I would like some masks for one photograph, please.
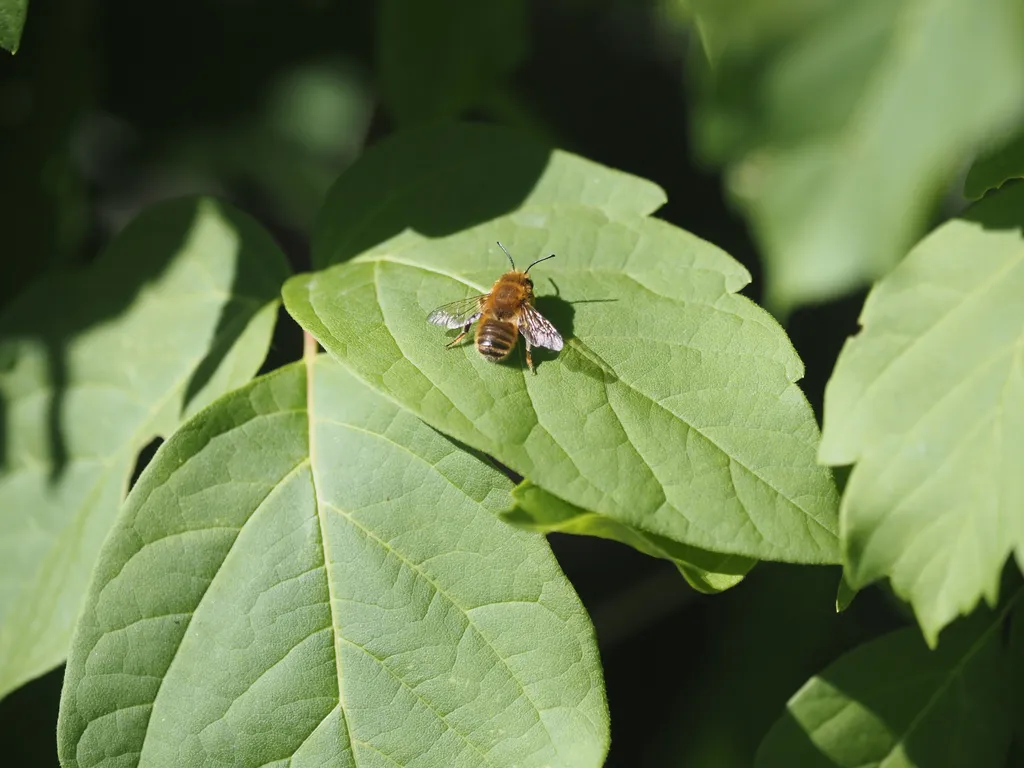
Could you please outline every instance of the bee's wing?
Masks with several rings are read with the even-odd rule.
[[[476,321],[480,316],[480,309],[486,294],[455,301],[441,306],[432,311],[427,318],[428,323],[452,329],[461,327]]]
[[[532,306],[528,306],[522,311],[519,329],[531,346],[544,347],[559,352],[563,347],[563,340],[557,329]]]

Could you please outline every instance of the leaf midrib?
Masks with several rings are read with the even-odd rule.
[[[176,646],[161,678],[151,702],[139,702],[131,707],[150,706],[150,711],[138,755],[144,754],[146,744],[152,732],[148,724],[156,708],[161,691],[175,664],[192,620],[198,612],[222,570],[218,568],[191,610],[187,612],[191,617],[182,629],[182,638]],[[222,562],[227,560],[241,536],[241,532],[277,491],[281,488],[296,474],[309,463],[309,459],[304,457],[285,473],[270,487],[262,499],[254,506],[252,511],[237,529],[235,536],[224,555]],[[129,558],[124,562],[113,577],[107,580],[97,595],[97,601],[101,598],[104,590],[114,583],[129,561],[152,543],[147,541]],[[124,627],[102,630],[100,637],[123,631]],[[87,723],[82,733],[83,737],[93,723],[97,722],[98,718]],[[125,708],[118,707],[103,714],[104,718]],[[82,745],[84,738],[78,737],[76,751]],[[98,638],[92,644],[89,654],[98,646]],[[187,462],[174,470],[179,472]],[[163,479],[162,486],[168,481],[168,477]]]
[[[349,718],[345,702],[341,656],[337,632],[333,629],[339,626],[335,612],[335,598],[331,573],[331,567],[327,551],[327,539],[322,511],[323,506],[316,478],[315,465],[315,423],[313,415],[315,409],[314,390],[316,355],[315,345],[311,346],[307,345],[303,357],[306,391],[306,419],[309,469],[321,542],[321,550],[328,597],[328,610],[331,623],[335,664],[339,713],[344,726],[344,737],[351,749],[352,743],[352,736],[349,726]],[[352,748],[352,758],[353,768],[357,768],[356,752]]]

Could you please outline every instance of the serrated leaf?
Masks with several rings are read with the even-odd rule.
[[[1024,131],[1012,137],[1001,145],[992,149],[977,159],[969,170],[964,183],[964,196],[973,199],[980,199],[987,191],[998,188],[1010,179],[1024,179]]]
[[[508,129],[483,125],[453,124],[408,131],[383,141],[361,156],[338,180],[329,193],[315,225],[312,247],[312,263],[317,269],[342,262],[373,248],[399,245],[391,239],[400,235],[403,242],[450,235],[518,209],[549,206],[559,203],[581,203],[609,212],[652,213],[665,203],[665,193],[654,183],[528,140]]]
[[[28,0],[0,0],[0,46],[13,54],[17,52],[20,45],[21,36],[27,14]]]
[[[0,402],[5,422],[0,427],[0,593],[0,696],[62,662],[97,553],[120,505],[139,450],[156,436],[168,436],[185,416],[252,377],[264,358],[276,317],[280,286],[289,271],[279,248],[254,221],[229,206],[207,199],[183,199],[153,207],[133,221],[88,270],[54,274],[31,287],[0,317]]]
[[[893,267],[920,232],[943,185],[980,143],[1011,128],[1024,107],[1024,7],[1016,0],[981,0],[969,3],[929,0],[911,2],[823,0],[692,0],[704,37],[714,41],[714,65],[696,116],[696,147],[709,160],[730,165],[730,186],[750,217],[765,257],[768,301],[783,311],[797,304],[825,300],[877,279]]]
[[[980,616],[950,627],[936,650],[929,650],[916,629],[899,630],[856,648],[810,680],[788,702],[786,715],[769,731],[758,752],[756,767],[853,768],[870,765],[888,768],[982,768],[1004,766],[1010,741],[1009,688],[999,631],[1004,613]]]
[[[528,9],[525,0],[443,0],[426,4],[417,0],[384,0],[379,7],[378,41],[381,96],[396,121],[404,125],[458,118],[467,110],[480,104],[492,90],[501,86],[526,56],[528,36]]]
[[[841,513],[847,575],[855,588],[888,576],[896,592],[911,602],[929,642],[957,615],[970,612],[982,597],[995,604],[1003,564],[1011,552],[1024,557],[1024,480],[1015,457],[1024,456],[1024,300],[1024,240],[1024,187],[1012,186],[989,195],[960,218],[947,223],[919,243],[895,271],[871,291],[861,316],[862,331],[846,343],[826,391],[821,461],[835,465],[856,463],[843,497]]]
[[[445,239],[394,243],[345,264],[290,280],[283,291],[287,309],[324,347],[367,382],[442,431],[504,463],[559,498],[639,530],[705,550],[754,558],[817,563],[836,561],[835,491],[829,473],[814,462],[818,433],[814,417],[796,382],[803,367],[781,328],[764,311],[735,292],[749,281],[748,272],[719,249],[663,222],[639,216],[610,217],[597,208],[562,205],[530,207],[484,226]],[[560,255],[531,274],[537,285],[561,291],[541,297],[536,304],[568,341],[556,360],[537,351],[537,377],[526,372],[520,349],[502,366],[484,361],[471,344],[445,350],[449,337],[424,319],[439,304],[484,292],[505,268],[494,240],[499,240],[524,262],[551,251]]]
[[[601,766],[608,745],[607,714],[596,644],[587,616],[542,538],[504,526],[493,514],[508,503],[509,480],[372,391],[324,356],[280,370],[224,397],[181,429],[165,444],[140,478],[102,554],[68,664],[57,732],[62,764],[67,768],[120,765],[119,758],[144,766],[378,766]]]
[[[738,584],[757,562],[751,559],[705,551],[662,537],[652,535],[605,516],[584,510],[552,495],[529,481],[524,481],[511,492],[516,505],[500,515],[504,521],[517,527],[543,533],[568,533],[592,536],[622,542],[645,554],[672,562],[692,587],[700,592],[711,594],[723,591]]]

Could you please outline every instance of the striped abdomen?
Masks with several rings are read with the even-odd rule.
[[[493,362],[498,362],[508,357],[516,343],[518,335],[518,329],[515,324],[486,317],[477,327],[476,336],[476,348],[484,358]]]

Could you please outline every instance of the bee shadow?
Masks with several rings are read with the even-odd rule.
[[[574,324],[575,304],[614,302],[615,298],[579,300],[571,302],[564,299],[557,293],[553,295],[545,295],[536,298],[535,305],[538,311],[555,326],[568,346],[570,340],[576,338]],[[611,378],[615,378],[609,367],[598,363],[599,358],[592,351],[585,355],[576,354],[564,347],[561,352],[534,347],[532,353],[535,368],[539,368],[542,363],[555,360],[560,356],[565,356],[566,366],[571,370],[577,370],[596,379],[607,381]],[[552,280],[552,284],[558,292],[557,284]],[[579,342],[576,346],[580,346],[583,342]]]

